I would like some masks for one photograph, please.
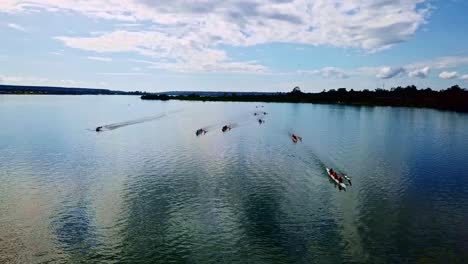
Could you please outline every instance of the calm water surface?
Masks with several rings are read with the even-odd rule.
[[[111,263],[115,262],[166,263],[468,263],[468,115],[420,109],[300,104],[264,104],[266,124],[259,125],[254,116],[258,103],[223,103],[142,101],[137,97],[115,96],[0,96],[0,263]],[[341,193],[327,178],[324,167],[332,167],[353,177],[353,186]],[[97,133],[93,131],[96,126],[123,122],[136,121],[118,125],[112,130]],[[304,137],[303,143],[293,144],[288,136],[289,131]],[[193,134],[199,127],[208,127],[208,134],[198,138]],[[235,127],[224,135],[219,129],[228,122]],[[149,121],[144,117],[156,117]]]

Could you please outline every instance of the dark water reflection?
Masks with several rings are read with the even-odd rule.
[[[468,117],[461,114],[417,109],[297,104],[265,104],[266,122],[260,126],[253,115],[257,104],[229,103],[144,102],[135,97],[69,96],[3,96],[0,102],[0,122],[5,128],[0,131],[0,262],[113,263],[361,263],[466,263],[468,259],[468,204],[468,180],[466,154],[468,147]],[[353,186],[346,192],[339,192],[326,176],[325,167],[332,167],[353,177]],[[101,124],[115,124],[127,120],[144,120],[140,117],[172,112],[179,109],[185,109],[177,114],[129,124],[104,133],[97,133],[87,130]],[[226,134],[212,124],[237,123],[236,127]],[[292,131],[305,138],[301,144],[293,144],[287,135]],[[194,130],[206,126],[214,127],[203,137],[194,137]]]

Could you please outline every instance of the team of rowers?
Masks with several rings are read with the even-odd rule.
[[[339,175],[337,172],[330,168],[328,172],[333,181],[337,184],[340,190],[346,190],[346,185],[345,187],[344,181],[347,180],[347,181],[350,186],[352,185],[351,178],[345,175]],[[295,134],[291,134],[291,139],[295,144],[299,141],[303,142],[302,141],[302,137],[298,136]],[[206,132],[208,131],[202,128],[201,128],[196,131],[196,136],[197,136],[208,133]],[[224,132],[228,131],[232,129],[231,125],[224,125],[221,130]]]
[[[197,129],[195,134],[198,136],[206,134],[208,132],[206,129],[202,128],[198,129]],[[221,129],[222,132],[226,132],[231,130],[232,128],[232,126],[230,125],[224,125]],[[266,112],[255,112],[254,115],[257,116],[261,115],[265,115],[268,113]],[[258,119],[259,124],[261,124],[265,123],[265,120],[261,118]],[[255,107],[258,108],[259,106],[257,106]],[[264,106],[260,106],[261,107],[263,107]],[[98,131],[98,129],[95,130]]]
[[[195,133],[197,137],[198,136],[203,135],[207,133],[208,132],[206,129],[202,128],[198,129],[197,129]],[[303,142],[302,141],[302,137],[292,134],[291,136],[291,140],[295,143],[297,143],[299,141]],[[233,126],[229,125],[224,125],[221,129],[222,132],[226,132],[231,130]],[[255,116],[262,115],[267,115],[267,112],[259,112],[261,113],[255,112],[254,114]],[[265,123],[265,120],[261,118],[258,119],[259,124],[261,124]],[[98,131],[97,128],[96,131]],[[263,107],[262,105],[261,107]],[[258,109],[258,106],[257,107]]]
[[[344,180],[347,180],[350,186],[352,185],[351,180],[352,179],[345,175],[338,175],[333,169],[329,169],[329,174],[332,179],[337,183],[340,188],[340,191],[343,187],[345,190]],[[298,136],[295,134],[290,134],[291,139],[295,144],[299,141],[303,142],[302,141],[302,137]],[[197,130],[196,131],[196,136],[204,135],[209,131],[205,130],[207,129],[201,128]],[[230,124],[226,125],[225,125],[221,128],[222,132],[226,132],[231,130],[232,126]],[[103,130],[103,126],[99,126],[95,129],[97,133]],[[268,113],[264,112],[256,113],[258,112],[254,113],[255,116],[263,115],[265,115]],[[265,122],[266,121],[259,117],[258,121],[260,124],[265,123]]]
[[[345,184],[344,183],[345,178],[348,182],[351,187],[352,184],[351,179],[345,175],[341,176],[336,173],[336,171],[335,171],[331,168],[330,167],[329,174],[341,184]]]
[[[196,132],[196,136],[200,136],[200,135],[208,133],[206,132],[208,131],[202,128],[198,129]]]
[[[300,137],[294,134],[293,135],[292,133],[291,138],[294,143],[298,143],[296,142],[300,141],[302,142],[302,137]]]

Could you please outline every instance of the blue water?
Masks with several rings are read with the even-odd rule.
[[[157,101],[145,101],[129,96],[28,96],[0,95],[0,263],[276,263],[468,263],[468,115],[424,109],[378,107],[355,107],[335,105]],[[354,184],[340,192],[327,177],[326,166],[352,177]],[[260,125],[252,113],[266,110],[265,123]],[[304,141],[293,144],[288,133],[297,133]],[[195,137],[195,130],[203,126],[209,131],[206,135]],[[220,128],[229,123],[234,129],[223,134]],[[106,128],[103,132],[94,132],[97,125]]]

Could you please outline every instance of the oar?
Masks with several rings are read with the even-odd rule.
[[[348,180],[350,186],[352,186],[351,177],[348,176],[343,174],[343,177],[347,180]]]

